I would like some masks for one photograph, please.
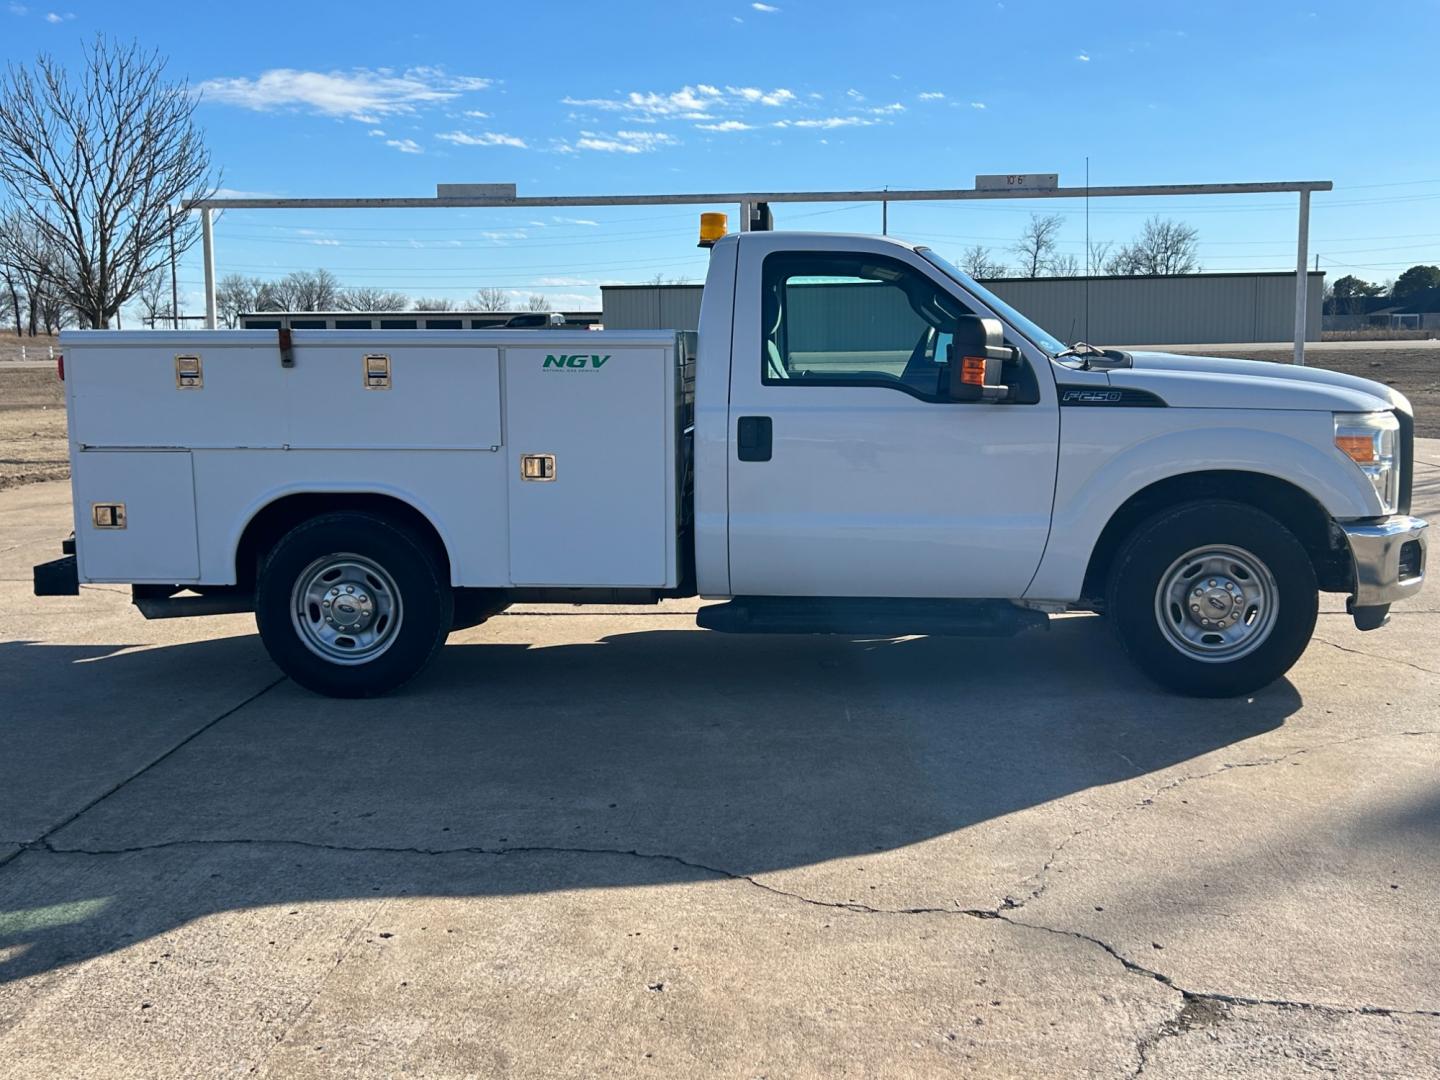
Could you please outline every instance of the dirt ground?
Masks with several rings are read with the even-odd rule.
[[[0,490],[26,483],[64,478],[69,475],[66,422],[62,387],[53,368],[0,364]]]
[[[68,469],[63,389],[49,365],[36,367],[0,362],[0,489],[31,482],[66,478]],[[1440,350],[1431,345],[1413,348],[1352,348],[1315,350],[1309,357],[1311,364],[1383,382],[1407,395],[1415,407],[1417,436],[1440,439]],[[1277,362],[1289,362],[1289,352],[1275,350],[1226,350],[1224,354]],[[1185,352],[1204,353],[1204,347],[1184,346]]]

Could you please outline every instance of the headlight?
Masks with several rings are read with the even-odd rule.
[[[1396,512],[1398,498],[1399,470],[1396,453],[1399,424],[1393,412],[1339,413],[1334,415],[1334,443],[1339,450],[1354,461],[1369,478],[1379,497],[1385,514]]]

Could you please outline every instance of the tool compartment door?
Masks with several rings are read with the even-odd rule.
[[[674,349],[603,344],[594,343],[504,350],[506,401],[511,581],[516,586],[595,587],[662,587],[669,583],[668,564],[673,561],[675,518],[674,487]],[[526,457],[553,458],[553,477],[523,478],[522,467]]]
[[[125,450],[83,450],[74,454],[75,472],[73,484],[79,577],[82,581],[177,584],[198,579],[199,571],[192,461],[189,451]],[[124,527],[97,528],[92,508],[96,504],[124,506]]]

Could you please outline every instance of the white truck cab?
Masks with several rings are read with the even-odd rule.
[[[693,594],[727,601],[700,609],[701,626],[738,633],[1015,634],[1065,609],[1103,612],[1140,668],[1163,686],[1216,697],[1250,692],[1285,674],[1309,642],[1321,590],[1346,593],[1357,626],[1372,630],[1423,584],[1427,523],[1410,516],[1413,416],[1407,399],[1382,384],[1314,368],[1067,346],[927,249],[885,237],[751,231],[713,245],[694,356],[689,335],[671,331],[346,331],[70,332],[63,337],[76,523],[73,551],[35,569],[37,595],[74,594],[80,582],[127,582],[147,618],[253,609],[269,653],[298,683],[338,697],[386,693],[418,674],[451,632],[520,601],[643,602]]]

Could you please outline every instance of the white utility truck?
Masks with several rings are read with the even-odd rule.
[[[246,331],[73,332],[63,338],[76,530],[66,557],[35,568],[37,595],[75,594],[79,583],[128,583],[147,618],[253,610],[267,650],[297,683],[336,697],[384,694],[420,673],[454,629],[474,625],[514,602],[642,603],[693,595],[729,601],[701,608],[699,625],[719,631],[891,636],[1013,634],[1066,609],[1102,612],[1140,668],[1165,687],[1206,697],[1249,693],[1286,673],[1311,638],[1320,590],[1344,593],[1360,629],[1381,627],[1391,603],[1414,595],[1423,582],[1427,523],[1410,516],[1413,416],[1406,398],[1385,385],[1320,369],[1065,345],[926,248],[878,237],[751,231],[713,245],[693,363],[689,335],[671,331]]]

